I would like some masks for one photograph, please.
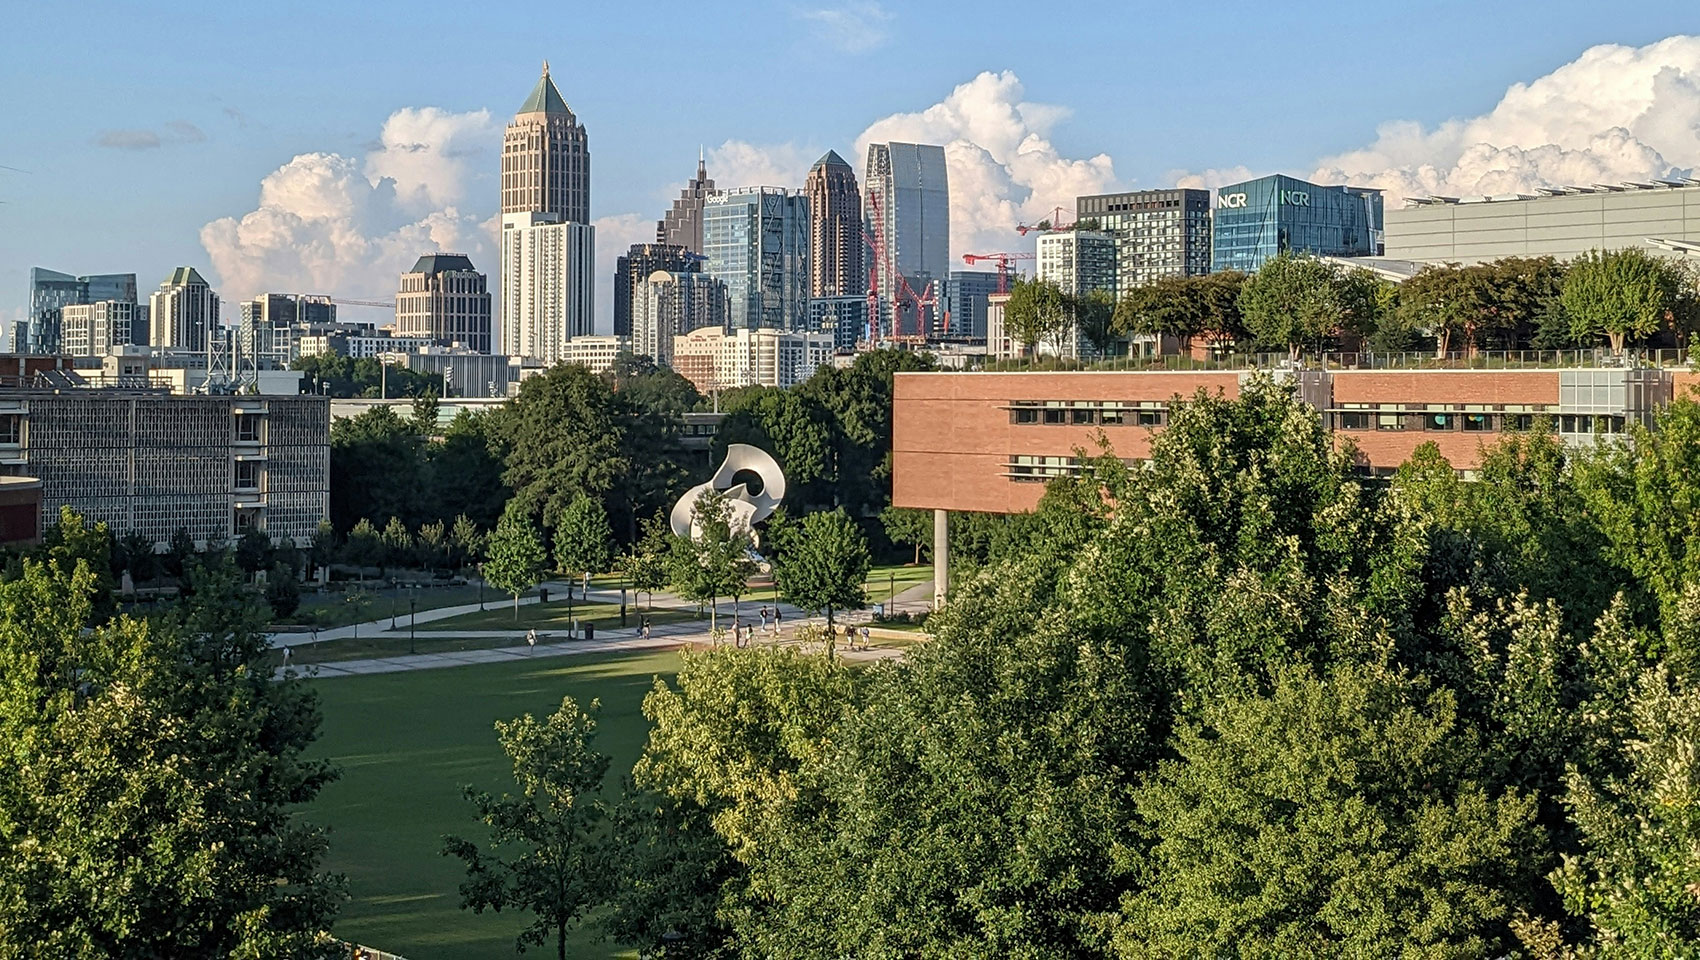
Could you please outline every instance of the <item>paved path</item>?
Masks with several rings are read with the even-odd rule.
[[[386,673],[578,655],[664,649],[687,645],[708,645],[714,642],[707,620],[653,625],[647,641],[636,627],[598,629],[595,640],[564,640],[548,643],[548,630],[540,633],[542,640],[534,649],[525,643],[528,629],[484,630],[414,628],[414,633],[421,638],[462,637],[476,639],[513,639],[512,646],[293,665],[277,670],[280,676],[287,672],[306,677],[329,677]],[[353,626],[319,631],[315,639],[302,634],[280,633],[271,635],[272,647],[309,647],[314,643],[365,636],[401,637],[408,633],[410,617],[397,617],[393,631],[388,617]],[[797,626],[824,624],[824,617],[812,616],[789,605],[779,604],[785,636],[794,636]],[[478,603],[418,612],[416,621],[421,625],[480,610]],[[841,644],[837,651],[848,660],[869,661],[901,656],[901,649],[882,647],[869,650],[846,651]],[[695,605],[669,594],[657,593],[653,602],[656,609],[694,611]],[[740,605],[741,623],[759,624],[756,613],[762,606],[775,607],[772,602],[748,601]],[[589,603],[618,602],[618,591],[591,589]],[[834,617],[839,623],[867,621],[871,615],[864,611]],[[731,613],[725,610],[718,618],[723,632],[730,626]],[[772,642],[772,635],[761,631],[755,643]],[[535,597],[521,599],[522,604],[538,602]],[[545,584],[552,592],[563,585]],[[633,619],[642,615],[634,605]]]

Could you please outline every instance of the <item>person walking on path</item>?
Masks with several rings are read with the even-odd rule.
[[[773,610],[773,632],[776,639],[780,633],[781,615],[779,607],[776,605]]]
[[[862,650],[866,651],[871,649],[871,630],[865,623],[859,629]]]
[[[651,626],[649,617],[645,616],[640,619],[640,626],[641,636],[643,640],[648,641],[650,637]]]
[[[535,628],[530,628],[526,635],[526,641],[528,645],[528,656],[531,649],[534,650],[537,642],[537,634]]]

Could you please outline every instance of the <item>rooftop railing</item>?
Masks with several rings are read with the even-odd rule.
[[[1052,356],[991,359],[961,369],[984,372],[1094,372],[1117,371],[1169,372],[1226,372],[1299,369],[1341,371],[1382,370],[1499,370],[1573,368],[1693,368],[1695,355],[1683,348],[1629,350],[1620,355],[1605,348],[1591,349],[1451,352],[1442,356],[1432,352],[1382,352],[1330,353],[1303,355],[1294,362],[1287,353],[1232,353],[1200,358],[1189,354],[1154,356],[1120,356],[1077,359]]]

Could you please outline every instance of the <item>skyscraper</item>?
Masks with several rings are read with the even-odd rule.
[[[830,151],[812,166],[804,183],[811,219],[811,298],[833,297],[862,294],[866,289],[868,280],[863,260],[862,199],[853,170],[835,151]]]
[[[590,223],[590,156],[585,128],[577,120],[551,80],[545,60],[541,78],[506,129],[501,166],[501,213],[558,213],[565,222]]]
[[[478,272],[466,255],[452,253],[421,255],[411,271],[401,274],[398,286],[394,331],[396,336],[461,345],[476,352],[489,353],[492,346],[492,305],[485,274]]]
[[[674,272],[700,272],[703,259],[700,255],[690,255],[684,246],[668,243],[632,244],[627,255],[617,258],[614,278],[613,331],[616,336],[632,336],[637,292],[645,281],[657,271]],[[700,247],[700,218],[697,227]]]
[[[193,267],[179,267],[150,295],[150,342],[152,346],[191,352],[201,352],[207,350],[209,339],[219,329],[220,299]]]
[[[135,274],[90,275],[74,276],[38,267],[30,271],[30,313],[27,321],[8,332],[13,353],[57,353],[60,349],[60,309],[67,305],[92,303],[107,300],[131,303],[137,303],[137,284]]]
[[[725,284],[714,277],[695,272],[672,272],[657,270],[638,285],[633,305],[631,349],[634,354],[648,356],[662,365],[671,365],[675,337],[703,328],[724,329],[726,325],[727,296]]]
[[[776,187],[750,187],[718,194],[705,201],[703,226],[704,272],[726,283],[730,300],[728,323],[732,329],[757,329],[800,330],[808,325],[810,221],[808,203],[805,197]]]
[[[705,159],[699,150],[699,161],[695,178],[688,183],[665,216],[657,225],[657,243],[680,246],[693,253],[703,254],[702,239],[702,212],[705,201],[716,192],[714,181],[706,176]],[[648,274],[640,274],[639,281]]]
[[[1084,229],[1101,229],[1115,238],[1117,251],[1117,296],[1125,296],[1133,289],[1165,277],[1207,274],[1211,270],[1212,226],[1210,190],[1173,188],[1079,197],[1076,201],[1076,225]]]
[[[940,312],[935,308],[920,317],[916,300],[900,297],[899,275],[918,299],[925,297],[930,284],[935,298],[940,300],[950,264],[948,175],[942,146],[896,143],[870,144],[864,181],[866,230],[879,238],[881,249],[874,264],[880,325],[885,333],[916,334],[935,333]]]
[[[59,353],[77,357],[103,357],[113,350],[136,343],[138,337],[145,340],[147,308],[131,301],[103,300],[84,304],[68,304],[61,308]]]
[[[535,359],[551,365],[568,357],[567,341],[594,333],[594,227],[584,223],[563,221],[558,214],[533,212],[505,214],[502,219],[502,350],[509,355]]]

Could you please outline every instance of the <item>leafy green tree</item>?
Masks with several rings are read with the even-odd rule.
[[[308,559],[315,571],[329,567],[336,559],[339,546],[335,529],[328,520],[321,520],[313,532],[308,549]]]
[[[866,605],[865,583],[870,562],[866,539],[853,521],[841,509],[825,513],[806,514],[781,548],[774,565],[776,580],[781,594],[787,601],[804,610],[825,610],[828,628],[832,627],[834,610],[856,609]]]
[[[478,913],[506,908],[530,912],[535,919],[517,935],[518,950],[544,945],[553,937],[561,960],[567,957],[566,934],[605,897],[610,861],[606,842],[598,828],[606,812],[599,795],[610,759],[593,749],[600,703],[593,700],[587,713],[567,696],[555,713],[540,722],[530,714],[496,725],[499,740],[511,761],[519,795],[495,795],[469,787],[464,791],[490,836],[487,849],[461,837],[445,837],[444,853],[464,861],[468,875],[461,885],[462,907]]]
[[[412,519],[422,502],[419,479],[423,474],[423,443],[412,422],[402,419],[389,407],[379,405],[355,417],[334,420],[331,427],[330,490],[329,515],[338,531],[349,531],[362,518],[376,524],[392,516]]]
[[[265,599],[277,620],[284,620],[293,616],[300,607],[300,591],[295,572],[290,566],[280,562],[272,566],[266,581]]]
[[[893,543],[911,545],[914,550],[914,564],[918,566],[921,562],[923,550],[930,555],[933,538],[933,511],[909,508],[887,507],[880,515],[881,524],[887,536]]]
[[[677,421],[686,413],[695,410],[704,400],[692,382],[669,368],[659,365],[651,358],[628,353],[620,355],[602,376],[621,395],[635,407],[666,420]]]
[[[364,579],[365,566],[383,564],[384,551],[381,534],[367,518],[361,518],[349,531],[342,550],[345,561],[360,569],[360,579]]]
[[[415,538],[420,564],[428,568],[438,568],[446,559],[449,546],[447,529],[443,521],[439,520],[421,525]]]
[[[737,955],[730,924],[720,915],[725,890],[736,885],[741,872],[724,842],[712,829],[707,812],[693,800],[673,798],[656,792],[630,789],[613,812],[611,835],[616,872],[614,888],[600,925],[611,940],[656,960],[729,960]]]
[[[1665,327],[1672,320],[1682,295],[1680,274],[1662,258],[1637,247],[1608,252],[1592,251],[1573,260],[1566,271],[1561,294],[1562,307],[1570,322],[1572,338],[1581,342],[1595,341],[1604,336],[1615,354],[1621,354],[1627,341],[1644,339]]]
[[[404,523],[397,517],[391,516],[380,535],[380,540],[385,564],[391,566],[405,566],[413,561],[415,553],[415,543],[412,534]]]
[[[1068,298],[1074,325],[1096,355],[1107,356],[1119,339],[1114,319],[1117,303],[1113,294],[1102,290],[1091,290],[1082,295]]]
[[[118,540],[125,560],[125,568],[131,575],[133,581],[138,584],[155,578],[160,570],[154,543],[139,531],[132,530],[127,532]]]
[[[476,562],[483,553],[485,537],[476,524],[465,513],[456,517],[450,530],[448,540],[454,564],[457,569]]]
[[[607,570],[613,564],[613,536],[606,513],[599,501],[582,496],[574,499],[557,519],[554,528],[554,557],[557,569],[568,576],[569,620],[574,587],[573,581],[583,576]]]
[[[654,592],[668,586],[670,554],[673,538],[666,515],[659,512],[644,522],[642,537],[628,548],[618,559],[619,571],[631,581],[634,592],[644,592],[648,597],[648,603],[652,606]]]
[[[735,605],[747,587],[749,577],[755,572],[755,564],[749,555],[753,546],[749,533],[733,525],[729,500],[721,492],[710,490],[702,494],[693,506],[693,516],[696,533],[693,537],[674,537],[669,564],[670,581],[681,597],[699,604],[710,604],[711,632],[717,630],[717,601],[720,596],[733,596]]]
[[[166,573],[175,578],[183,578],[186,574],[187,570],[197,553],[196,545],[192,536],[186,528],[179,527],[173,533],[169,541],[163,564]]]
[[[1565,801],[1582,833],[1582,850],[1564,858],[1564,864],[1550,877],[1572,915],[1586,920],[1590,929],[1580,950],[1535,949],[1536,956],[1656,958],[1689,956],[1700,942],[1700,864],[1694,853],[1700,846],[1700,693],[1657,667],[1639,678],[1628,712],[1630,727],[1618,745],[1620,776],[1598,776],[1572,768]],[[1555,924],[1545,932],[1555,940]]]
[[[450,524],[457,515],[466,514],[483,529],[493,528],[510,494],[502,479],[504,464],[500,441],[495,431],[493,414],[462,410],[442,429],[440,438],[427,446],[424,451],[422,516]]]
[[[1358,272],[1343,272],[1339,268],[1316,257],[1283,253],[1268,261],[1245,281],[1237,300],[1248,331],[1261,343],[1286,346],[1295,361],[1306,344],[1315,344],[1343,330],[1372,331],[1375,308],[1374,287]]]
[[[327,932],[342,896],[339,882],[318,872],[326,838],[296,813],[335,775],[325,763],[304,756],[320,724],[315,701],[299,681],[273,679],[258,607],[228,560],[192,565],[190,600],[174,615],[147,622],[121,617],[104,624],[91,624],[92,572],[86,562],[25,563],[21,578],[0,584],[0,754],[0,917],[0,956],[241,957],[336,957],[344,954]]]
[[[540,583],[546,568],[547,558],[540,535],[530,516],[518,502],[511,502],[486,545],[487,558],[483,565],[483,577],[497,589],[511,594],[514,602],[514,617],[518,620],[520,595]]]
[[[827,413],[831,427],[831,460],[824,476],[830,478],[831,505],[844,507],[853,517],[872,517],[890,503],[893,384],[895,374],[935,369],[930,355],[913,351],[888,349],[859,354],[849,368],[824,367],[792,391],[813,400]]]
[[[1117,952],[1129,958],[1197,952],[1279,956],[1500,956],[1511,946],[1507,887],[1516,882],[1523,847],[1537,840],[1528,797],[1484,788],[1474,739],[1460,726],[1449,694],[1373,669],[1338,669],[1322,680],[1299,673],[1283,675],[1270,696],[1216,702],[1205,710],[1204,725],[1182,728],[1177,746],[1180,759],[1163,763],[1155,780],[1138,792],[1139,807],[1156,836],[1151,889],[1129,898]]]
[[[547,518],[560,515],[575,498],[582,496],[602,499],[628,480],[632,467],[624,441],[632,419],[630,408],[602,379],[579,364],[559,364],[545,373],[525,380],[517,397],[494,413],[492,426],[505,452],[504,482],[531,513]]]
[[[1474,348],[1476,324],[1479,318],[1474,308],[1473,295],[1468,288],[1474,278],[1470,272],[1454,263],[1425,265],[1400,286],[1398,318],[1411,327],[1425,331],[1435,337],[1437,356],[1444,357],[1451,351],[1454,338],[1461,335],[1470,347]]]
[[[94,618],[102,622],[114,615],[117,609],[113,596],[115,585],[111,570],[112,537],[104,520],[89,524],[68,505],[61,505],[58,520],[44,531],[39,553],[50,562],[59,562],[68,572],[79,560],[84,562],[95,577],[90,598]]]
[[[1021,346],[1023,354],[1030,352],[1040,343],[1047,340],[1056,342],[1065,334],[1068,317],[1066,307],[1066,296],[1059,286],[1051,281],[1017,277],[1011,287],[1008,300],[1004,307],[1004,322],[1007,333]]]
[[[273,560],[274,547],[271,540],[264,531],[256,527],[250,527],[238,538],[234,552],[234,558],[238,567],[249,574],[254,574],[269,567]]]

